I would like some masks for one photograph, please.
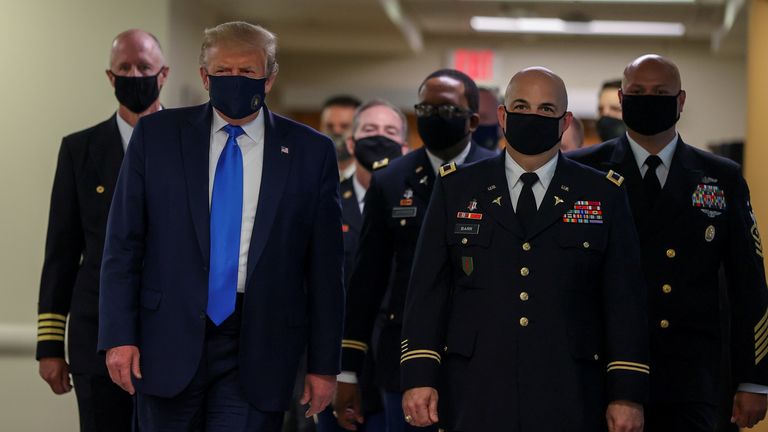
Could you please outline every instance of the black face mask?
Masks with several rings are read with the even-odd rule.
[[[480,125],[472,134],[472,140],[478,145],[487,149],[494,150],[494,151],[498,149],[498,143],[500,136],[498,124],[494,124],[490,125]]]
[[[372,171],[374,163],[387,158],[391,161],[403,155],[400,144],[384,136],[378,135],[376,136],[371,136],[359,139],[355,141],[354,153],[357,160],[367,171]]]
[[[422,117],[417,117],[417,129],[427,149],[431,151],[440,151],[455,145],[464,139],[470,134],[467,128],[467,117],[453,117],[447,120],[436,114],[428,116]]]
[[[114,79],[115,95],[120,104],[124,106],[134,113],[138,114],[145,111],[158,99],[160,91],[158,84],[158,78],[162,70],[157,75],[142,77],[134,77],[122,76],[111,73]]]
[[[535,155],[543,153],[550,149],[559,143],[562,137],[559,131],[559,124],[565,113],[559,117],[548,117],[536,114],[523,114],[506,111],[506,123],[505,138],[512,148],[521,153],[527,155]]]
[[[596,128],[600,138],[603,141],[607,141],[620,136],[626,132],[626,127],[621,119],[617,119],[612,117],[603,116],[599,118],[596,124]]]
[[[624,122],[628,128],[640,134],[647,136],[653,136],[669,129],[675,125],[679,119],[677,99],[680,93],[676,95],[628,95],[624,94],[622,100],[622,110]]]
[[[227,76],[218,76],[208,75],[209,81],[209,93],[211,104],[219,111],[226,116],[232,119],[241,119],[246,117],[259,111],[264,104],[266,95],[265,90],[266,78],[254,79],[239,75]]]

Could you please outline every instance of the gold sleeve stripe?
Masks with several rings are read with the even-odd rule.
[[[368,345],[364,343],[358,341],[348,340],[343,340],[342,343],[342,348],[347,348],[360,350],[366,352],[367,352],[368,348]]]
[[[406,357],[410,356],[414,354],[428,354],[440,358],[440,354],[438,352],[430,350],[426,350],[422,349],[423,350],[414,350],[402,355],[401,360]]]
[[[755,365],[759,364],[768,353],[768,348],[761,353],[761,354],[756,357],[755,361]]]
[[[756,344],[761,340],[767,337],[768,335],[768,325],[764,325],[760,330],[760,331],[755,334],[755,338]]]
[[[430,354],[414,354],[416,355],[412,355],[402,358],[399,364],[403,364],[407,361],[419,358],[424,358],[431,359],[437,361],[439,365],[441,362],[441,360],[439,356],[435,356]]]
[[[607,368],[608,373],[609,372],[617,370],[625,370],[644,373],[646,374],[650,374],[649,369],[631,367],[629,366],[622,366],[618,365],[616,366],[612,366]]]
[[[59,341],[63,342],[64,340],[64,336],[56,335],[41,335],[37,337],[38,342],[47,341]]]
[[[761,328],[767,321],[768,323],[768,309],[766,309],[766,311],[760,320],[757,324],[754,329],[757,334],[759,328]]]
[[[405,345],[407,344],[409,340],[407,339],[406,339],[402,341],[401,344],[401,345]]]
[[[756,339],[766,332],[767,329],[768,331],[768,321],[764,321],[762,325],[755,329],[755,337]]]
[[[38,330],[38,334],[40,335],[45,334],[56,334],[63,335],[65,334],[65,330],[61,329],[53,328],[43,328]]]
[[[66,316],[64,315],[53,313],[44,313],[38,315],[38,320],[43,320],[52,319],[62,321],[66,321]]]
[[[56,321],[41,321],[38,323],[38,327],[48,327],[65,328],[66,324],[62,322]]]
[[[760,351],[766,347],[767,344],[768,346],[768,337],[767,337],[755,343],[755,349],[756,353]]]
[[[764,346],[758,350],[756,350],[755,354],[756,358],[759,357],[760,357],[766,353],[767,350],[768,352],[768,345],[766,345]]]
[[[644,369],[646,370],[650,370],[650,369],[649,365],[644,364],[640,363],[623,361],[613,361],[615,362],[610,362],[607,366],[607,367],[620,366],[626,366]]]

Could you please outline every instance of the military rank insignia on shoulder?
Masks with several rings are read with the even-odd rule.
[[[457,165],[455,162],[451,162],[440,167],[439,172],[441,177],[444,177],[456,171],[457,169]]]
[[[621,186],[624,181],[624,177],[622,176],[618,173],[610,169],[606,176],[606,178],[617,186]]]
[[[384,158],[384,159],[377,161],[374,162],[372,167],[374,171],[378,170],[387,166],[388,166],[389,162],[390,162],[389,158]]]

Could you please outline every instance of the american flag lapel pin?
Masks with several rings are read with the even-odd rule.
[[[284,146],[281,146],[281,153],[284,154],[288,155],[289,154],[289,150],[288,147]]]

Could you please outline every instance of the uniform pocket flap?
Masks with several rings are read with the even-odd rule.
[[[157,290],[149,289],[143,289],[140,293],[140,302],[142,307],[152,310],[157,310],[159,306],[160,302],[162,298],[162,292]]]
[[[459,330],[454,330],[449,332],[446,339],[446,343],[445,352],[448,354],[455,354],[469,358],[472,357],[476,343],[477,331],[473,330],[466,330],[463,329]]]

